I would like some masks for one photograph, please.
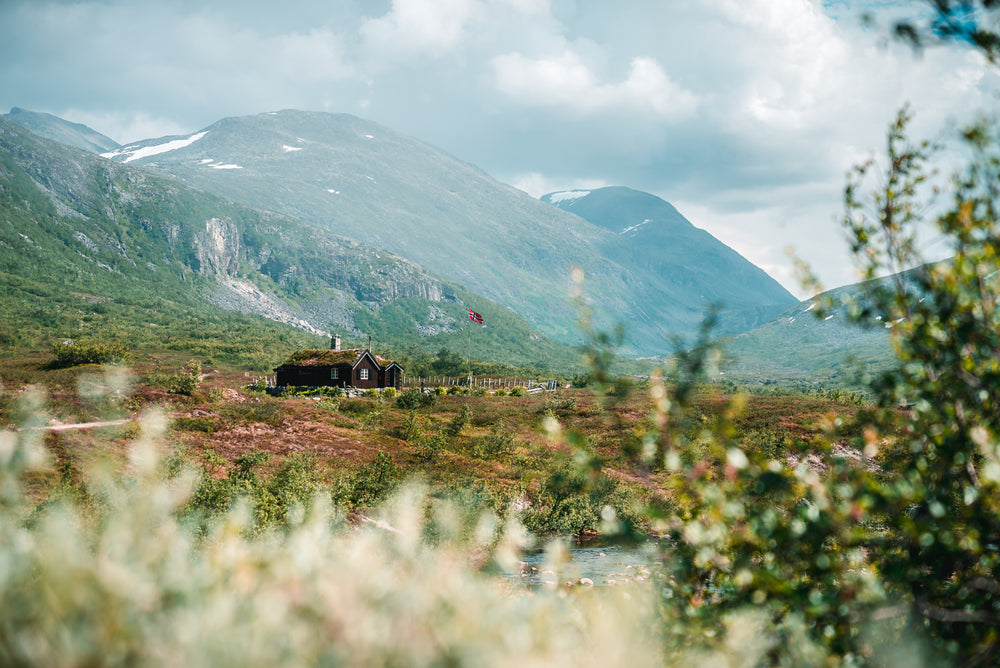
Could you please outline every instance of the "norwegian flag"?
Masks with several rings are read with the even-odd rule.
[[[469,320],[478,324],[484,324],[483,316],[470,308],[469,311]]]

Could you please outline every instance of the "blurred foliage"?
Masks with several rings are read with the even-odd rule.
[[[373,521],[347,532],[320,496],[307,511],[292,512],[283,532],[257,531],[254,523],[264,518],[242,501],[233,503],[208,526],[189,521],[191,498],[224,505],[230,500],[223,491],[214,497],[201,493],[197,474],[158,459],[154,427],[131,448],[128,474],[94,469],[91,482],[99,502],[90,515],[74,499],[58,498],[34,515],[20,480],[45,457],[38,441],[30,432],[0,432],[0,621],[0,662],[4,665],[154,665],[223,666],[385,665],[412,666],[608,665],[653,666],[660,664],[650,588],[614,589],[597,596],[567,596],[555,588],[527,596],[514,595],[468,565],[469,553],[492,545],[497,559],[515,569],[523,534],[465,518],[465,508],[487,509],[494,500],[470,488],[460,499],[465,505],[428,498],[419,488],[408,488]],[[219,483],[230,488],[250,488],[272,518],[307,494],[310,485],[300,466],[288,466],[263,485],[254,476],[261,458],[250,454]],[[551,568],[561,569],[554,553]]]
[[[997,0],[923,0],[922,4],[929,6],[931,12],[921,19],[908,17],[897,20],[892,27],[895,37],[921,50],[940,41],[965,44],[980,51],[994,64],[1000,57],[1000,35],[997,17],[1000,4]],[[874,22],[872,15],[868,13],[862,16],[866,22]]]

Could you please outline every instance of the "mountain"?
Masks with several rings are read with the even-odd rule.
[[[120,144],[83,124],[69,122],[51,114],[36,112],[15,107],[3,117],[26,128],[35,134],[64,144],[95,153],[101,153],[118,148]]]
[[[629,354],[656,354],[673,348],[669,336],[693,334],[707,304],[732,295],[716,293],[711,283],[693,279],[691,272],[680,266],[664,269],[655,258],[645,257],[628,238],[498,182],[476,168],[419,141],[355,116],[287,110],[221,120],[192,135],[146,140],[104,153],[109,159],[137,166],[241,203],[306,220],[331,231],[386,249],[511,309],[547,335],[562,342],[579,342],[577,307],[570,298],[572,268],[581,267],[586,273],[586,291],[598,328],[627,325]],[[739,293],[742,302],[726,304],[741,329],[757,324],[791,303],[770,292],[760,296],[752,292]],[[704,267],[702,274],[718,273],[718,267]]]
[[[699,319],[707,303],[716,302],[723,306],[718,329],[722,332],[737,332],[746,330],[780,313],[798,301],[770,276],[704,230],[695,227],[669,203],[654,195],[624,187],[606,187],[590,190],[561,191],[544,195],[541,199],[616,234],[621,242],[607,249],[608,255],[622,265],[643,268],[656,289],[670,296]]]
[[[66,337],[103,329],[129,339],[153,340],[169,348],[180,326],[189,341],[216,337],[219,349],[259,346],[241,331],[258,327],[256,315],[325,336],[330,330],[358,339],[373,334],[380,345],[448,347],[491,361],[518,363],[576,358],[575,353],[538,335],[522,319],[496,304],[387,251],[337,236],[320,227],[281,215],[251,208],[35,135],[13,122],[0,118],[0,307],[6,313],[0,336],[7,344],[29,335]],[[467,331],[467,310],[470,303],[492,324],[503,319],[505,326]],[[260,366],[277,363],[290,352],[287,347],[256,351]],[[302,341],[302,337],[290,339],[271,328],[273,339]],[[254,314],[250,316],[222,315],[225,311]],[[227,334],[212,334],[225,324]],[[230,336],[243,337],[242,342],[224,340]]]
[[[722,340],[728,362],[723,367],[725,377],[740,381],[783,380],[793,379],[828,384],[853,385],[857,370],[880,370],[894,362],[894,356],[889,336],[893,323],[878,321],[881,326],[865,327],[850,321],[851,304],[865,301],[863,295],[871,286],[862,283],[836,288],[804,301],[772,320],[746,332]],[[877,281],[888,281],[892,278],[882,278]]]

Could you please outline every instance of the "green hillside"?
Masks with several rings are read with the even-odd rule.
[[[252,209],[36,136],[10,121],[0,118],[0,300],[6,316],[0,330],[5,345],[39,345],[53,339],[94,336],[128,342],[134,346],[159,346],[230,359],[265,369],[279,362],[295,347],[322,345],[327,332],[336,331],[349,340],[373,336],[382,346],[436,350],[442,346],[470,351],[484,360],[522,365],[545,360],[551,365],[575,363],[575,351],[543,338],[513,313],[385,251],[335,236],[320,228],[284,216]],[[489,326],[469,336],[464,324],[470,305],[487,317]]]
[[[780,380],[799,380],[827,385],[856,386],[858,373],[871,372],[885,369],[895,361],[889,337],[892,323],[883,323],[882,327],[866,328],[850,321],[851,308],[863,298],[866,286],[857,284],[831,290],[799,304],[772,320],[747,332],[726,338],[722,341],[727,355],[727,362],[723,368],[727,378],[743,381]]]

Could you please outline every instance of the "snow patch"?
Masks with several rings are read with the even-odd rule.
[[[827,321],[833,318],[835,316],[832,314],[823,319],[825,320],[823,321]]]
[[[587,190],[574,190],[572,191],[565,191],[554,193],[549,196],[549,201],[554,204],[558,202],[577,199],[589,195],[591,191]]]
[[[339,190],[331,189],[327,189],[327,192],[331,194],[335,194],[339,195],[340,193],[340,191]]]
[[[211,158],[207,158],[200,161],[198,164],[216,169],[243,169],[243,167],[239,165],[220,162],[222,161],[217,161]]]
[[[374,136],[370,134],[364,134],[363,136],[368,139],[374,139]]]
[[[813,302],[804,310],[804,312],[808,312],[813,310],[815,308],[816,304],[817,303]]]
[[[635,225],[627,227],[620,233],[623,235],[628,234],[628,233],[639,229],[653,221],[650,219],[646,219],[641,223]]]
[[[295,147],[286,145],[282,145],[282,149],[286,152],[291,152],[298,151],[302,150],[302,147]]]
[[[377,183],[376,179],[373,177],[369,175],[366,175],[365,179],[366,178],[372,182],[375,183]]]
[[[203,138],[207,134],[206,130],[186,138],[173,140],[158,145],[141,147],[128,146],[106,153],[101,154],[102,157],[108,158],[112,158],[124,155],[128,156],[123,160],[124,164],[135,160],[160,154],[186,147]]]

